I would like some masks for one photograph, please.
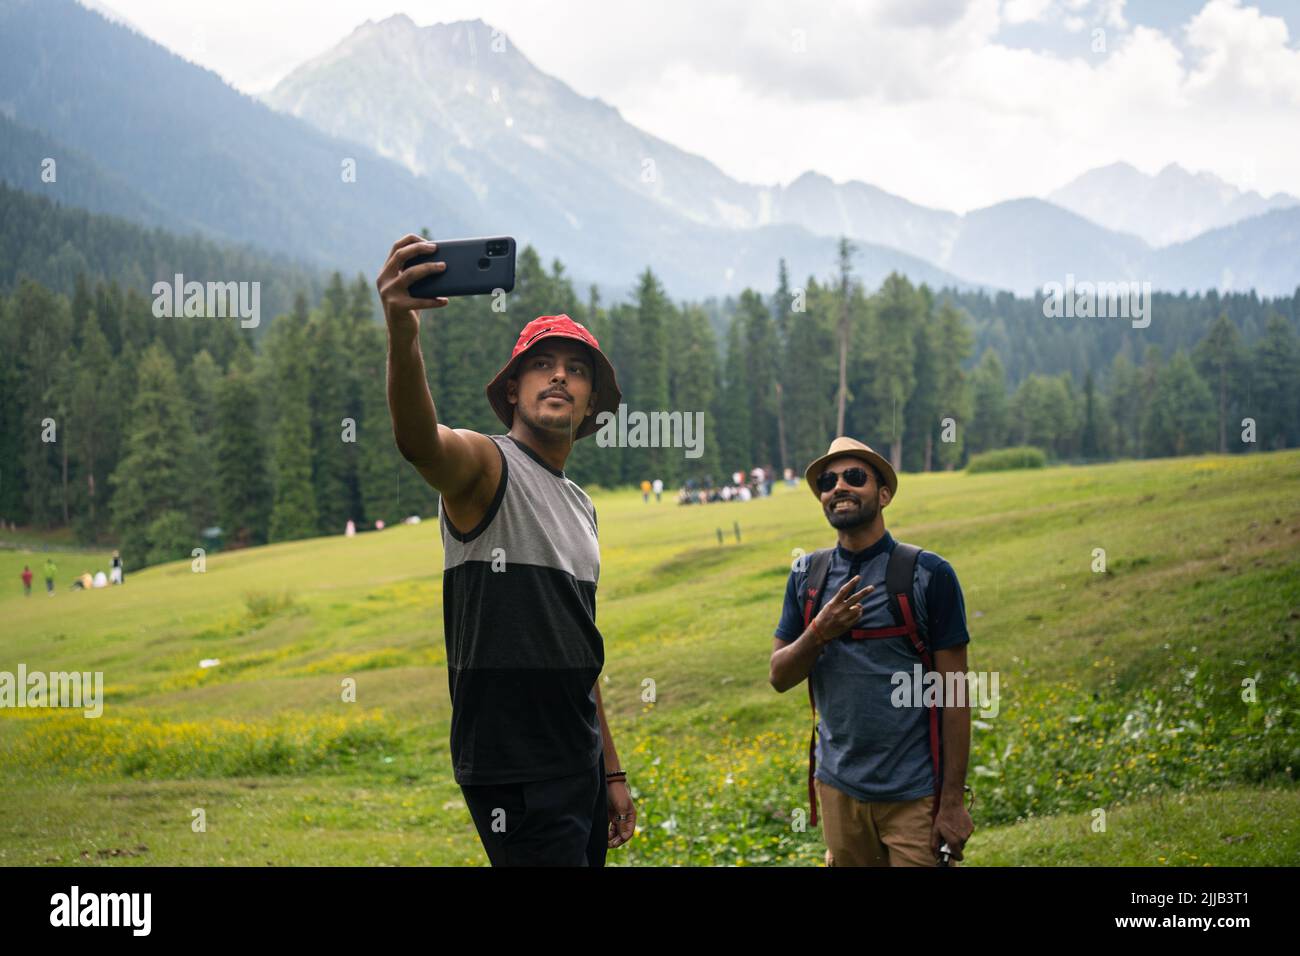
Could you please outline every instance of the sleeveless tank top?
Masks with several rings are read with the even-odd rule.
[[[439,522],[444,550],[444,625],[452,714],[450,745],[456,782],[465,785],[521,782],[575,774],[595,766],[602,750],[594,687],[604,663],[603,641],[595,623],[595,597],[599,571],[599,551],[595,510],[585,491],[509,435],[490,436],[502,458],[501,478],[492,503],[477,527],[463,532],[451,526],[439,505]]]

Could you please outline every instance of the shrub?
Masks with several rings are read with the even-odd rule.
[[[1042,449],[1031,446],[1020,446],[1009,448],[993,450],[972,456],[966,466],[966,472],[970,474],[985,472],[1044,467],[1046,463],[1046,456]]]

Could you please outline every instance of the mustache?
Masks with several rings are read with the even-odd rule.
[[[545,391],[539,395],[539,400],[543,400],[550,397],[560,397],[572,403],[574,399],[569,395],[565,389],[556,387]]]

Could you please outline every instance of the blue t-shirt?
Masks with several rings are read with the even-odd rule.
[[[904,801],[934,794],[934,778],[929,745],[929,715],[924,707],[896,707],[890,702],[896,686],[892,675],[903,671],[911,677],[920,661],[908,637],[854,640],[847,633],[826,645],[810,673],[819,716],[816,777],[861,801]],[[951,564],[935,553],[923,550],[917,557],[912,593],[913,608],[922,640],[934,651],[969,643],[962,592]],[[873,584],[876,589],[863,599],[863,613],[857,628],[894,627],[884,576],[895,541],[887,531],[881,540],[861,552],[850,552],[837,544],[832,555],[825,585],[816,598],[813,614],[855,574],[862,575],[857,590]],[[799,602],[807,569],[791,571],[775,637],[788,643],[797,640],[804,630],[803,609]]]

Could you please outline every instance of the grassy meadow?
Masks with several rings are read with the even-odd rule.
[[[1000,676],[1000,712],[974,720],[970,774],[976,827],[964,865],[1295,865],[1300,853],[1300,451],[984,473],[906,474],[885,519],[894,535],[946,556],[963,584],[970,632],[969,667]],[[89,864],[204,865],[487,864],[450,769],[448,692],[442,631],[441,552],[435,519],[420,525],[209,555],[204,574],[184,562],[128,574],[125,587],[70,592],[72,575],[109,567],[108,554],[57,553],[57,594],[45,596],[38,539],[0,553],[0,671],[103,671],[104,716],[46,709],[0,709],[0,865]],[[768,656],[794,549],[813,550],[835,540],[805,485],[752,501],[686,507],[642,502],[639,491],[593,492],[603,541],[597,617],[607,646],[601,693],[641,816],[637,838],[609,858],[616,865],[819,865],[824,852],[820,831],[796,826],[806,798],[807,697],[802,687],[779,695],[767,683]],[[35,572],[32,598],[23,598],[19,575],[25,561]],[[356,702],[343,701],[343,682],[355,679]],[[1105,550],[1106,572],[1092,570],[1097,548]]]

